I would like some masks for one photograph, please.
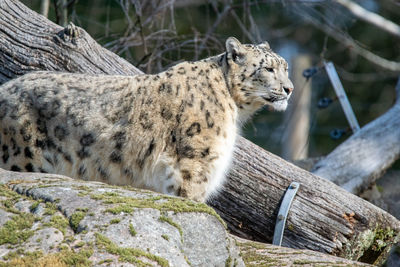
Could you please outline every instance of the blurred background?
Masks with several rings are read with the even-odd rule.
[[[285,113],[278,113],[266,109],[259,112],[243,129],[242,135],[262,147],[290,161],[321,157],[329,153],[352,134],[351,130],[324,67],[324,62],[333,61],[358,122],[361,127],[386,112],[395,102],[395,88],[400,72],[400,31],[390,33],[390,28],[400,24],[400,0],[364,0],[360,1],[338,0],[245,0],[241,1],[223,0],[22,0],[24,4],[60,25],[65,26],[71,21],[84,29],[100,44],[124,58],[146,73],[156,73],[182,61],[199,59],[223,52],[226,38],[233,35],[244,43],[257,43],[267,40],[273,50],[281,55],[289,62],[291,77],[296,87],[288,109]],[[400,219],[400,161],[397,160],[390,171],[366,192],[362,196]],[[386,266],[400,266],[400,251],[399,246],[389,260]],[[382,25],[376,25],[375,21],[380,21]]]
[[[292,98],[291,107],[286,113],[278,113],[267,110],[261,111],[247,124],[242,133],[248,139],[268,150],[289,160],[322,156],[330,152],[351,134],[346,118],[338,101],[323,66],[323,61],[332,61],[335,65],[360,126],[362,126],[380,116],[393,104],[395,97],[395,86],[400,70],[393,70],[381,63],[379,59],[396,62],[400,61],[400,37],[392,35],[354,15],[343,3],[348,1],[288,0],[247,0],[241,1],[170,0],[23,0],[25,4],[37,11],[48,12],[48,18],[63,26],[70,21],[83,28],[96,40],[105,47],[121,56],[146,73],[157,73],[181,61],[188,60],[195,60],[224,52],[224,42],[228,36],[234,36],[244,43],[256,43],[267,40],[273,49],[288,61],[297,96]],[[364,9],[379,15],[396,24],[400,24],[400,2],[395,0],[378,1],[365,0],[356,2]],[[366,58],[365,53],[373,54],[377,59]],[[318,103],[327,104],[332,101],[326,108],[318,107]],[[288,138],[294,138],[295,142],[291,142]],[[400,167],[398,161],[395,167]]]

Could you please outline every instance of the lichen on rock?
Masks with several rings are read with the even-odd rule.
[[[126,187],[120,187],[94,182],[80,181],[57,175],[29,173],[15,173],[1,170],[0,177],[0,266],[18,265],[23,266],[45,265],[58,266],[90,266],[102,264],[117,265],[122,262],[136,266],[154,265],[159,266],[224,266],[228,259],[236,259],[236,262],[243,263],[237,253],[231,254],[237,248],[232,248],[222,219],[207,205],[180,198],[165,196],[154,192]]]

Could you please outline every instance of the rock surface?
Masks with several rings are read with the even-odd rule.
[[[169,266],[224,266],[229,265],[244,266],[238,250],[227,233],[224,224],[214,210],[203,204],[195,203],[185,199],[169,197],[153,192],[126,187],[117,187],[95,182],[80,181],[57,175],[30,173],[16,173],[1,170],[0,175],[0,198],[1,204],[0,215],[0,258],[14,264],[25,261],[60,262],[68,265]]]

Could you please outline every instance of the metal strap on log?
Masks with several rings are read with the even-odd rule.
[[[285,194],[280,207],[277,218],[274,233],[273,240],[272,244],[275,245],[281,246],[282,241],[286,222],[287,216],[293,200],[297,192],[300,185],[298,182],[292,182],[288,188]]]

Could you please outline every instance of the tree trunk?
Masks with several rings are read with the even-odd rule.
[[[293,92],[288,108],[285,113],[285,123],[284,121],[285,128],[284,135],[285,141],[283,144],[283,158],[292,162],[294,161],[301,160],[308,158],[308,143],[310,123],[311,86],[311,81],[306,80],[302,74],[302,70],[309,68],[311,65],[311,56],[305,54],[295,56],[292,62],[292,79],[295,89]]]
[[[238,138],[237,148],[235,152],[233,165],[226,185],[221,192],[210,204],[218,210],[232,232],[244,237],[265,242],[271,242],[277,213],[279,205],[287,186],[293,181],[301,182],[300,188],[289,213],[283,244],[295,248],[306,248],[344,257],[348,259],[359,260],[369,263],[381,263],[392,245],[397,241],[400,235],[400,223],[392,216],[369,203],[349,193],[330,182],[301,169],[260,148],[243,138]],[[101,47],[82,29],[70,25],[64,29],[33,12],[17,1],[9,0],[1,0],[0,5],[0,83],[27,72],[35,70],[54,70],[76,72],[135,75],[141,72],[126,61]],[[376,141],[386,140],[384,136],[392,131],[386,130]],[[386,121],[390,126],[390,119],[395,120],[389,117]]]

